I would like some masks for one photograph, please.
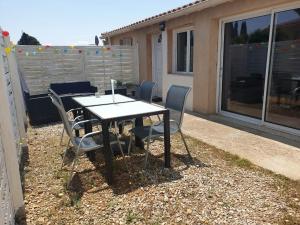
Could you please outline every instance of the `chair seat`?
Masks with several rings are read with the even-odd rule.
[[[136,137],[138,137],[143,140],[147,139],[149,135],[150,130],[150,126],[143,126],[139,127],[134,127],[129,131],[134,133]],[[164,125],[162,122],[161,124],[154,126],[153,125],[152,133],[152,137],[162,136],[164,133]],[[177,132],[178,130],[178,128],[176,124],[172,123],[170,123],[170,133],[173,134]]]
[[[171,134],[175,134],[179,129],[178,130],[178,125],[175,123],[171,121],[170,122],[170,132]],[[158,125],[153,126],[153,129],[158,132],[163,134],[164,132],[164,124],[163,122]]]
[[[87,137],[89,138],[85,138],[81,143],[80,147],[83,151],[85,150],[96,149],[101,147],[101,145],[96,144],[96,143],[92,137]],[[79,144],[81,140],[80,136],[75,138],[76,145],[80,145]]]

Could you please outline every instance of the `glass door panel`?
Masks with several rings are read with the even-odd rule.
[[[268,47],[271,19],[271,15],[266,15],[258,17],[226,23],[224,29],[224,48],[223,69],[222,92],[222,97],[221,108],[222,110],[260,119],[262,118],[263,99],[266,68],[268,51]]]
[[[268,87],[268,94],[266,110],[266,121],[293,128],[300,129],[300,9],[291,10],[275,13],[274,18],[274,32],[272,44],[272,50],[270,71]]]

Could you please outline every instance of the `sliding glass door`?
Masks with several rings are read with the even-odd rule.
[[[251,18],[231,21],[224,24],[223,31],[224,38],[223,45],[222,77],[221,94],[221,112],[226,112],[232,115],[241,115],[245,118],[254,118],[258,121],[265,122],[291,128],[298,130],[300,129],[300,9],[292,9]]]
[[[277,124],[293,128],[300,129],[300,9],[291,10],[275,13],[274,18],[274,33],[272,43],[271,63],[269,77],[268,93],[266,113],[266,121]]]
[[[270,15],[269,15],[226,23],[224,29],[224,46],[223,69],[222,96],[222,103],[221,108],[222,110],[260,119],[262,118],[263,101],[264,91],[264,85],[266,70],[266,65],[268,54],[268,45],[270,29],[271,19]]]

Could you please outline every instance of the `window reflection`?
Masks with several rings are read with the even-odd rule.
[[[187,32],[182,32],[177,34],[177,71],[180,72],[186,72],[186,64],[187,46]]]
[[[275,14],[274,33],[274,39],[272,43],[272,55],[271,60],[272,60],[269,83],[268,98],[266,116],[266,120],[270,122],[298,129],[300,129],[300,9],[286,11]]]
[[[270,23],[270,15],[269,15],[227,23],[225,25],[225,35],[223,69],[222,94],[222,110],[241,114],[257,118],[261,118],[262,114],[264,87],[268,47]]]
[[[190,67],[189,72],[193,72],[193,60],[194,44],[194,31],[191,31],[190,34]]]

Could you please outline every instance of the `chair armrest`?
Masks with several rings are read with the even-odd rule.
[[[82,110],[82,108],[74,108],[76,109],[71,109],[66,112],[69,113],[75,111]]]
[[[71,109],[65,113],[69,116],[69,117],[72,122],[73,120],[73,122],[79,119],[78,117],[82,116],[82,115],[75,117],[77,118],[71,119],[72,118],[73,118],[75,114],[72,112],[82,110],[82,108],[73,108],[75,109]]]
[[[83,119],[83,115],[79,115],[81,116],[76,116],[78,117],[74,118],[73,122],[80,120],[82,117]]]
[[[75,126],[86,123],[91,122],[98,121],[100,120],[94,119],[90,119],[92,120],[88,120],[80,121],[76,123],[72,126],[72,131],[75,127]]]
[[[89,137],[94,136],[101,133],[101,131],[94,131],[96,132],[91,132],[87,134],[84,135],[81,139],[78,146],[80,149],[81,144],[83,140]]]

